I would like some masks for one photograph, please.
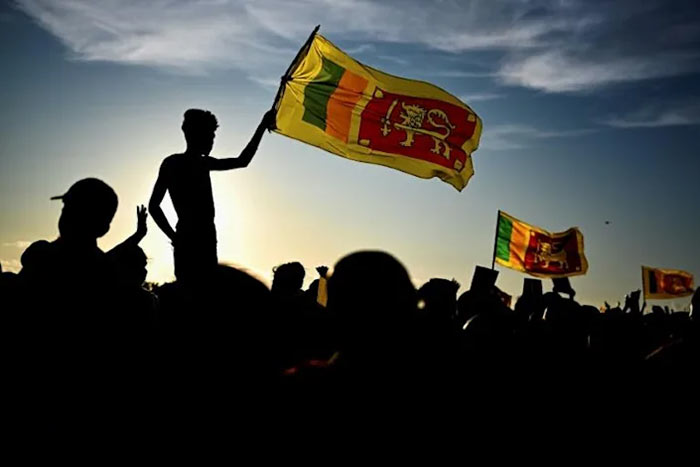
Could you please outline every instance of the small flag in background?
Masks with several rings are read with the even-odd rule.
[[[644,295],[644,299],[662,299],[682,297],[694,294],[694,279],[692,274],[681,270],[652,268],[650,267],[642,266],[643,285]]]
[[[494,257],[498,264],[539,277],[555,278],[586,274],[588,266],[584,253],[582,233],[575,227],[571,228],[564,232],[552,233],[525,223],[499,210]]]
[[[305,51],[290,68],[289,76],[285,77],[276,102],[276,128],[277,132],[349,159],[391,167],[422,178],[438,177],[461,191],[473,174],[471,154],[478,146],[482,124],[478,116],[463,102],[440,88],[425,82],[395,77],[361,64],[343,52],[322,36],[314,33]]]

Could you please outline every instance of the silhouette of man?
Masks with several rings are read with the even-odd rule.
[[[218,123],[216,118],[211,112],[198,109],[190,109],[185,112],[182,127],[186,141],[187,147],[184,153],[171,155],[162,162],[149,204],[149,210],[154,221],[172,242],[174,250],[175,274],[178,280],[190,280],[205,277],[217,266],[216,232],[214,220],[215,212],[210,176],[211,171],[228,170],[247,167],[256,152],[265,129],[269,129],[274,122],[275,115],[272,110],[266,113],[248,144],[237,158],[217,159],[209,156],[212,149]],[[178,218],[176,229],[172,228],[160,206],[167,190],[169,193]]]
[[[52,200],[61,199],[64,203],[58,225],[60,237],[51,243],[44,240],[35,242],[26,249],[22,256],[22,275],[30,280],[49,283],[70,282],[77,287],[85,281],[100,281],[109,268],[106,256],[97,246],[97,240],[108,232],[118,204],[118,197],[111,187],[102,181],[94,178],[87,178],[74,183],[64,195],[52,197]]]

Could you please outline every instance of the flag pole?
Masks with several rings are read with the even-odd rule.
[[[642,277],[642,296],[643,304],[642,313],[643,315],[643,311],[646,306],[646,294],[645,283],[644,270],[644,266],[641,267]]]
[[[495,260],[497,248],[498,236],[498,229],[499,221],[501,216],[500,215],[501,211],[499,210],[498,209],[497,215],[497,219],[495,232],[494,245],[492,259],[491,269],[495,271]]]
[[[290,64],[284,75],[280,79],[280,85],[272,105],[271,110],[277,110],[282,98],[286,84],[291,78],[297,67],[306,56],[310,48],[311,44],[320,28],[318,24],[313,30],[307,40],[299,50],[293,61]]]

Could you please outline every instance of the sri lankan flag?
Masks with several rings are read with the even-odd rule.
[[[685,271],[672,269],[661,269],[642,266],[644,299],[662,299],[682,297],[688,296],[694,294],[694,280],[693,275]]]
[[[422,178],[438,177],[461,191],[474,173],[470,154],[478,147],[482,126],[480,118],[463,102],[440,88],[425,82],[395,77],[357,62],[320,35],[315,34],[302,50],[285,77],[276,102],[276,132],[304,142],[349,159],[391,167]]]
[[[537,227],[525,223],[499,210],[494,255],[495,262],[501,265],[539,277],[553,278],[579,275],[587,273],[588,264],[584,254],[583,234],[575,227],[569,229],[564,232],[552,233]]]

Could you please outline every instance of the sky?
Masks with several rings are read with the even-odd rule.
[[[0,3],[0,218],[0,261],[5,270],[19,270],[21,252],[34,240],[56,238],[61,201],[49,201],[79,179],[92,176],[106,180],[119,194],[119,207],[109,233],[98,242],[105,251],[136,230],[136,205],[147,204],[162,158],[185,149],[180,127],[183,112],[190,107],[210,109],[221,123],[212,156],[237,157],[274,98],[281,75],[315,25],[321,24],[321,34],[361,62],[392,74],[432,82],[467,102],[484,121],[480,147],[473,155],[475,174],[462,193],[437,179],[423,180],[389,168],[350,161],[277,134],[266,134],[251,165],[246,169],[212,174],[220,260],[244,268],[269,283],[273,266],[297,259],[305,265],[309,282],[317,265],[334,265],[342,256],[360,249],[389,250],[407,267],[416,286],[432,277],[455,278],[467,289],[475,264],[490,266],[498,209],[552,232],[578,225],[584,236],[589,273],[571,279],[581,301],[596,305],[623,300],[624,294],[641,286],[641,265],[682,269],[700,277],[700,206],[698,143],[700,120],[700,6],[696,1],[630,0],[499,1],[327,0],[19,0]],[[172,250],[164,234],[149,219],[149,233],[141,244],[149,258],[149,281],[173,280]],[[522,289],[522,273],[501,268],[497,285],[517,297]],[[167,200],[166,212],[174,223],[174,213]]]

